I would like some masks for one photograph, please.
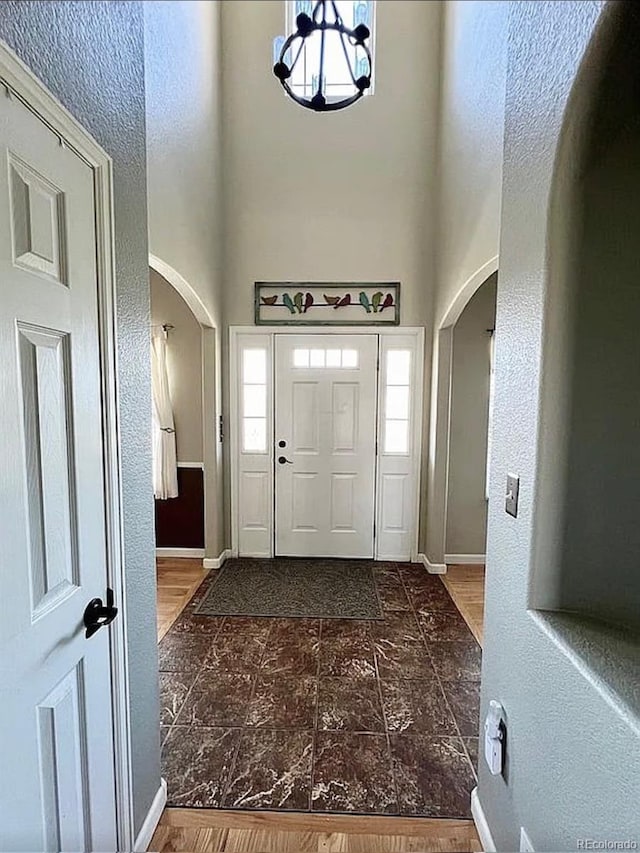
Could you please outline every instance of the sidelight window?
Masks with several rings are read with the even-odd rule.
[[[384,434],[383,448],[386,454],[407,454],[409,450],[410,397],[411,375],[411,350],[389,349],[386,353],[386,368],[384,376],[384,397],[385,401]]]
[[[264,453],[267,449],[267,353],[265,348],[258,349],[247,349],[243,350],[242,375],[242,421],[243,425],[242,438],[243,452],[250,453]]]

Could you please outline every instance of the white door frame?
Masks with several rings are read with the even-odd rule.
[[[12,97],[18,99],[59,137],[60,143],[72,149],[93,171],[95,196],[100,360],[103,407],[102,426],[104,458],[107,585],[112,588],[119,613],[109,630],[110,643],[112,704],[114,731],[114,750],[116,820],[119,850],[132,850],[134,845],[130,751],[129,696],[128,690],[126,612],[121,523],[120,445],[117,412],[117,365],[115,341],[115,285],[113,247],[113,231],[112,160],[84,128],[4,42],[0,41],[0,97]]]
[[[424,344],[424,327],[389,327],[363,326],[325,327],[293,325],[289,326],[229,326],[229,366],[230,414],[228,431],[230,438],[231,506],[232,555],[237,556],[239,552],[239,436],[240,410],[238,347],[239,336],[257,336],[269,341],[270,371],[268,378],[267,409],[268,426],[267,431],[267,445],[271,483],[275,482],[274,423],[274,389],[275,379],[273,365],[274,335],[379,335],[379,357],[382,341],[397,337],[414,338],[416,356],[412,382],[412,389],[414,402],[411,419],[416,470],[412,499],[413,509],[413,527],[411,538],[410,560],[415,563],[418,559],[419,513],[422,446]],[[379,472],[382,450],[379,439],[376,460],[376,479],[375,516],[376,530],[380,530]],[[271,551],[266,556],[274,555],[275,522],[273,506],[269,507],[269,518]],[[383,380],[379,371],[377,394],[380,402]],[[378,538],[374,544],[376,556]],[[378,422],[378,436],[380,436],[380,426]]]

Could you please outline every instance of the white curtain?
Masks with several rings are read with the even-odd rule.
[[[153,405],[153,477],[155,498],[160,499],[174,498],[178,496],[176,447],[174,421],[170,397],[167,367],[167,331],[161,326],[152,329],[152,383]]]

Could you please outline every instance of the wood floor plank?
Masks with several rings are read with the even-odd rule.
[[[156,562],[157,586],[158,639],[159,642],[183,610],[208,572],[202,565],[202,560],[193,558],[158,558]]]
[[[326,814],[313,814],[302,812],[248,811],[192,808],[166,808],[159,825],[166,826],[206,827],[213,826],[232,829],[260,829],[277,827],[291,831],[308,831],[328,833],[402,835],[430,835],[437,829],[442,837],[457,837],[473,829],[473,822],[468,820],[370,815]]]
[[[462,853],[481,849],[473,822],[466,820],[346,815],[321,815],[302,813],[230,811],[214,809],[191,809],[169,808],[164,813],[148,850],[161,852],[188,851],[195,853],[416,853],[420,851],[438,853]]]
[[[282,815],[277,815],[273,828],[258,828],[248,829],[191,827],[159,825],[149,849],[161,853],[177,853],[184,850],[193,853],[421,853],[470,853],[481,849],[478,838],[472,825],[459,829],[455,835],[447,835],[449,820],[436,820],[431,832],[418,835],[403,835],[397,831],[392,834],[372,833],[360,834],[348,832],[319,832],[278,828]],[[214,810],[210,810],[212,821],[218,813]],[[399,822],[401,818],[388,818],[390,822]],[[334,822],[335,818],[330,816],[329,821]]]
[[[483,644],[485,567],[480,565],[451,565],[447,567],[447,573],[441,576],[442,581],[479,644]]]

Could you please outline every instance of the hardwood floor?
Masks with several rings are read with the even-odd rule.
[[[449,565],[446,575],[441,575],[441,579],[479,644],[483,645],[484,600],[485,567],[478,565]]]
[[[156,562],[157,572],[158,642],[162,639],[178,616],[193,596],[196,589],[209,571],[203,568],[201,559],[175,558],[158,558]]]
[[[148,850],[163,853],[171,851],[189,851],[193,853],[419,853],[462,853],[482,850],[472,821],[416,818],[339,815],[332,816],[292,813],[223,811],[215,809],[177,809],[166,809]]]

